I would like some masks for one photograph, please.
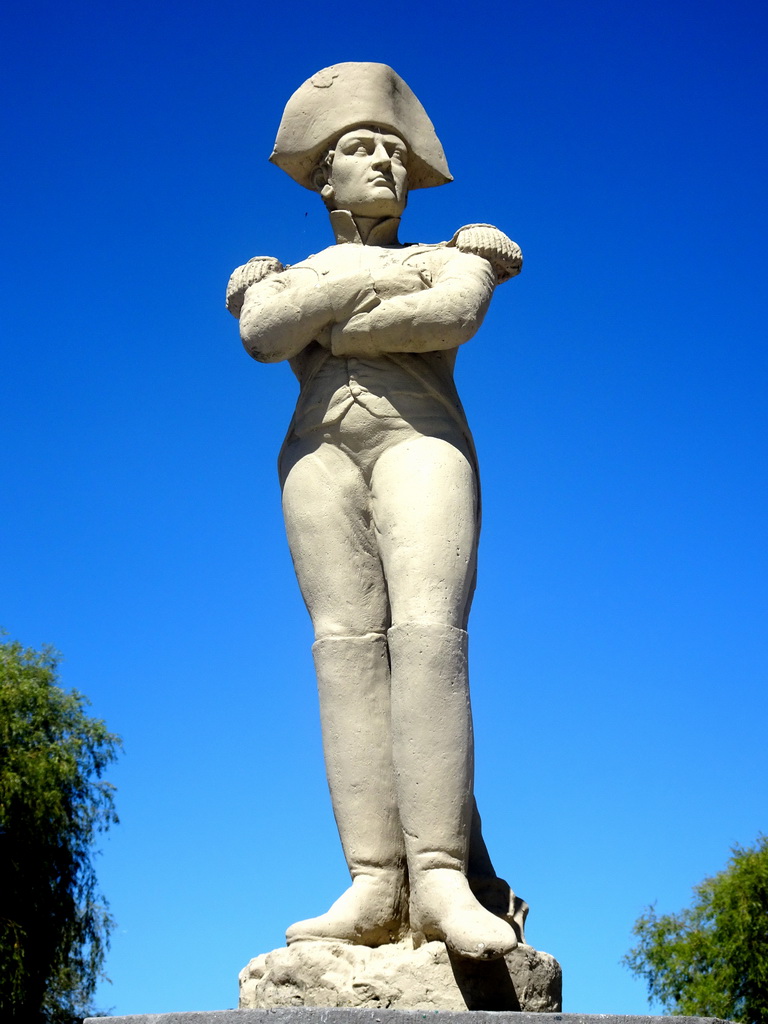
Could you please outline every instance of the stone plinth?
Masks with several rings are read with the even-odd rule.
[[[430,942],[416,949],[407,942],[372,948],[348,943],[315,941],[297,943],[254,958],[240,974],[240,1008],[266,1009],[291,1006],[322,1007],[378,1008],[428,1011],[497,1010],[558,1011],[561,1007],[562,978],[559,963],[550,955],[523,944],[504,958],[484,963],[453,956],[442,942]]]
[[[297,1007],[272,1010],[231,1010],[200,1012],[184,1012],[92,1018],[87,1019],[84,1024],[178,1024],[424,1024],[424,1011],[345,1009],[325,1009]],[[441,1012],[439,1018],[431,1017],[432,1024],[731,1024],[718,1018],[680,1016],[602,1015],[511,1012],[502,1014],[479,1011]]]

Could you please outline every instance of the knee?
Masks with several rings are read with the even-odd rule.
[[[390,628],[394,628],[406,626],[413,626],[444,629],[448,628],[466,630],[467,616],[457,612],[443,614],[443,615],[427,612],[410,611],[398,616],[393,616]]]
[[[374,587],[370,594],[341,595],[337,592],[335,601],[307,602],[316,640],[331,638],[352,638],[373,635],[385,635],[390,623],[389,607],[384,594]]]
[[[386,637],[387,625],[366,624],[346,622],[335,619],[314,623],[314,635],[315,641],[330,639],[353,639],[370,638],[378,636]]]
[[[466,629],[474,588],[474,573],[463,571],[456,574],[456,578],[452,579],[447,571],[438,579],[429,579],[426,574],[418,581],[410,578],[404,581],[392,581],[389,591],[391,606],[391,626],[410,624]]]

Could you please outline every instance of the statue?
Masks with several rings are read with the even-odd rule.
[[[520,249],[496,228],[482,224],[463,226],[447,243],[406,245],[398,241],[399,223],[411,191],[452,181],[435,129],[417,98],[395,71],[382,64],[344,63],[322,70],[297,90],[285,108],[271,160],[305,188],[318,192],[328,209],[337,243],[289,268],[270,257],[258,257],[234,271],[228,290],[228,309],[239,318],[242,341],[251,357],[265,363],[288,360],[300,384],[298,401],[279,460],[286,531],[298,581],[312,621],[324,751],[333,807],[352,883],[325,914],[290,926],[286,942],[337,941],[376,947],[412,936],[415,946],[439,939],[459,958],[491,960],[505,956],[521,941],[525,906],[494,873],[482,836],[473,794],[473,740],[467,669],[467,621],[475,583],[480,507],[478,472],[472,438],[452,379],[456,353],[479,329],[496,286],[521,271]]]

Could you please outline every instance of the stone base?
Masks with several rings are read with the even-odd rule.
[[[273,1010],[237,1010],[181,1012],[119,1016],[86,1019],[85,1024],[185,1024],[423,1024],[423,1014],[418,1011],[288,1008]],[[511,1013],[503,1015],[478,1011],[472,1013],[464,1012],[443,1012],[434,1024],[732,1024],[718,1018],[671,1016],[556,1014]]]
[[[409,941],[375,948],[338,942],[306,941],[256,957],[240,973],[240,1009],[269,1009],[283,1007],[335,1007],[445,1011],[473,1010],[555,1012],[561,1010],[562,978],[560,966],[552,956],[523,944],[503,959],[481,962],[453,956],[442,942],[429,942],[415,950]]]

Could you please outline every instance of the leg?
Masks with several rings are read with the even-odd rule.
[[[391,753],[388,655],[384,633],[388,620],[386,591],[372,528],[369,491],[355,465],[339,449],[324,446],[296,461],[285,478],[283,497],[287,532],[297,574],[318,637],[313,648],[317,677],[326,768],[337,825],[353,884],[323,916],[292,925],[287,931],[288,944],[305,939],[332,939],[374,945],[395,941],[404,930],[407,910],[404,846],[395,797]]]
[[[372,520],[370,491],[360,470],[344,452],[330,444],[308,445],[302,453],[300,441],[290,447],[291,459],[285,461],[282,477],[282,499],[286,532],[296,575],[318,640],[332,636],[361,636],[371,633],[384,633],[389,625],[389,603]]]
[[[457,954],[481,960],[502,956],[518,944],[511,925],[484,909],[471,892],[466,878],[473,811],[473,739],[468,687],[466,618],[475,574],[477,535],[477,492],[474,468],[462,450],[439,438],[423,437],[399,444],[382,455],[373,473],[374,515],[392,610],[392,626],[388,633],[392,678],[392,733],[397,797],[405,838],[411,894],[410,915],[415,942],[441,938]]]
[[[373,471],[371,483],[374,520],[379,550],[388,588],[392,625],[408,622],[434,622],[465,629],[475,582],[478,538],[478,488],[474,466],[463,449],[437,437],[419,436],[389,448],[379,459]]]

